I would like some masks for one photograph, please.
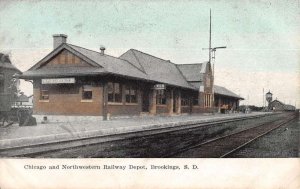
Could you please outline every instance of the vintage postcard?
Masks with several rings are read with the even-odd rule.
[[[186,1],[96,1],[59,0],[53,1],[14,1],[2,0],[0,6],[0,189],[15,188],[300,188],[299,136],[300,122],[299,116],[300,96],[300,0]]]

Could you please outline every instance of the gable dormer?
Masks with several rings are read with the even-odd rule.
[[[79,52],[66,43],[63,43],[58,47],[51,52],[45,57],[27,71],[32,71],[38,69],[52,67],[50,68],[70,67],[98,67],[102,68],[103,66],[100,65],[83,54]]]
[[[45,68],[58,67],[92,67],[92,65],[88,63],[84,60],[78,57],[78,56],[66,49],[64,49],[62,50],[50,59],[44,63],[42,64],[40,68],[45,67]]]

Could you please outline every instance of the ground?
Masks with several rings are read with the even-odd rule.
[[[185,129],[179,132],[169,133],[162,133],[155,136],[149,135],[122,140],[113,141],[99,144],[91,145],[89,142],[87,146],[70,149],[72,152],[62,150],[55,153],[51,151],[50,155],[54,157],[70,157],[64,155],[71,155],[75,158],[84,154],[84,157],[163,157],[170,152],[186,147],[184,145],[209,139],[252,127],[274,119],[279,119],[284,114],[272,114],[272,116],[264,116],[263,113],[252,113],[250,114],[225,114],[205,115],[187,115],[163,117],[159,116],[145,117],[140,117],[128,119],[120,119],[108,121],[88,122],[79,122],[55,123],[41,124],[37,126],[21,127],[15,125],[4,128],[0,128],[0,149],[10,147],[23,146],[48,142],[62,142],[67,139],[81,139],[85,137],[101,136],[102,138],[109,137],[118,137],[117,133],[124,133],[135,131],[178,126],[183,127],[187,126],[188,124],[205,123],[205,125],[200,127],[195,130],[191,129]],[[299,120],[279,129],[266,136],[270,139],[263,137],[238,153],[234,157],[298,157],[299,133]],[[259,119],[248,119],[240,121],[235,121],[230,123],[210,125],[206,123],[213,121],[228,119],[235,117],[241,117],[254,116],[261,115]],[[84,149],[87,153],[82,153]]]
[[[54,137],[56,138],[60,135],[78,135],[82,133],[87,133],[100,132],[103,134],[132,131],[137,130],[148,129],[160,127],[165,126],[170,126],[178,124],[181,122],[208,122],[214,120],[219,120],[228,118],[249,116],[260,115],[264,113],[258,113],[244,114],[216,114],[215,115],[209,114],[188,115],[172,116],[159,116],[139,117],[123,119],[119,119],[107,121],[87,121],[65,122],[51,123],[43,124],[39,124],[36,126],[28,126],[20,127],[16,124],[4,128],[0,126],[0,144],[6,140],[26,138],[41,137]]]
[[[243,157],[250,158],[279,158],[296,157],[300,157],[300,119],[283,126],[260,138],[245,147],[241,150],[231,155],[230,157],[245,158]]]

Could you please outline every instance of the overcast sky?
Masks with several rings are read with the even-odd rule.
[[[175,63],[196,63],[208,60],[208,52],[202,48],[208,48],[209,9],[212,8],[212,46],[228,46],[216,52],[216,83],[229,89],[245,98],[242,104],[254,104],[259,106],[263,105],[263,88],[272,92],[277,99],[289,104],[300,106],[300,0],[281,0],[267,1],[257,0],[245,1],[157,1],[150,2],[130,1],[90,1],[86,2],[74,1],[0,1],[0,51],[9,53],[13,62],[21,71],[25,71],[50,52],[53,48],[52,35],[60,33],[67,34],[69,43],[98,51],[101,44],[107,48],[106,53],[115,56],[119,56],[127,50],[133,48],[171,61]],[[23,82],[21,88],[27,94],[32,94],[31,84]]]

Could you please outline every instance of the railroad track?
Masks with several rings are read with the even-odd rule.
[[[295,119],[297,117],[294,115],[292,115],[287,118],[282,120],[276,120],[271,122],[258,125],[258,126],[243,130],[235,133],[220,137],[198,144],[190,146],[184,149],[179,150],[176,152],[169,154],[163,157],[186,157],[209,158],[224,158],[243,148],[248,144],[259,138],[280,127]]]
[[[60,151],[67,150],[95,145],[102,144],[110,142],[128,140],[150,136],[173,133],[185,130],[193,130],[203,126],[215,126],[219,124],[227,123],[232,122],[239,121],[247,119],[262,117],[261,115],[259,116],[243,117],[223,120],[215,121],[207,123],[208,122],[195,123],[191,123],[184,126],[177,125],[172,127],[158,128],[146,130],[129,132],[130,133],[122,133],[111,135],[98,135],[90,137],[85,137],[66,140],[62,140],[35,144],[17,146],[5,148],[0,149],[0,156],[3,157],[44,157],[43,154],[48,154],[52,152],[56,152]]]

